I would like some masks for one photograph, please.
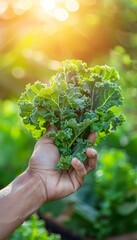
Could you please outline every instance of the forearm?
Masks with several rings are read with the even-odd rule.
[[[0,192],[0,240],[4,240],[30,215],[40,207],[40,205],[44,203],[44,193],[42,193],[42,189],[41,185],[42,183],[40,179],[35,177],[32,177],[30,173],[26,171],[15,179],[12,183],[2,190]]]

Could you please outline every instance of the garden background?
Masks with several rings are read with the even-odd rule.
[[[18,115],[18,107],[17,103],[20,95],[25,89],[26,84],[35,82],[37,80],[44,82],[48,82],[50,78],[55,72],[60,65],[61,61],[68,59],[80,59],[87,62],[88,66],[93,66],[97,64],[103,65],[106,64],[115,68],[119,71],[120,77],[120,83],[122,87],[124,95],[124,105],[121,111],[126,116],[126,122],[108,137],[96,148],[98,152],[98,165],[96,170],[88,175],[83,186],[79,191],[67,198],[46,204],[39,209],[38,215],[46,219],[48,231],[53,231],[63,235],[61,239],[107,239],[113,236],[120,236],[124,234],[135,233],[137,230],[137,122],[136,118],[137,108],[137,0],[131,0],[32,0],[0,0],[0,188],[2,188],[10,182],[27,167],[28,161],[34,146],[35,141],[29,133],[24,128]],[[13,236],[13,239],[51,239],[47,234],[44,238],[35,236],[34,232],[39,231],[41,224],[36,219],[38,227],[36,231],[35,226],[28,223],[27,229],[31,229],[28,235],[30,237],[23,238],[18,234],[23,234],[23,230]],[[31,236],[32,228],[34,228],[33,237]],[[59,239],[56,235],[52,239]],[[43,232],[41,236],[48,233]]]

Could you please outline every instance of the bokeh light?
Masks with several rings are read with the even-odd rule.
[[[20,79],[24,77],[25,77],[25,72],[23,68],[21,67],[16,67],[12,69],[12,74],[15,78]]]
[[[80,7],[78,0],[33,0],[35,1],[29,0],[0,0],[0,15],[3,15],[3,18],[13,18],[15,14],[16,15],[22,15],[29,11],[34,14],[35,18],[36,17],[41,15],[41,19],[42,18],[46,20],[48,16],[52,17],[55,20],[61,22],[65,21],[69,18],[70,14],[78,11]]]
[[[54,0],[49,0],[51,1],[47,0],[40,0],[40,5],[43,9],[47,11],[50,10],[54,9],[56,6],[56,1]]]
[[[67,20],[68,16],[69,16],[68,11],[64,8],[57,8],[56,10],[55,8],[54,15],[55,19],[57,19],[59,21],[63,21]]]
[[[32,6],[32,0],[12,0],[11,4],[14,10],[15,14],[19,15],[24,13],[25,11],[29,10]]]
[[[69,12],[74,12],[78,11],[79,7],[79,3],[75,0],[67,0],[65,5],[67,10],[71,11]]]
[[[4,0],[0,0],[0,16],[2,14],[7,10],[8,6],[8,1]]]

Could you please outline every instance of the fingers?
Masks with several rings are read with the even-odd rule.
[[[95,169],[97,165],[97,152],[92,148],[87,148],[86,151],[87,159],[84,165],[85,165],[85,168],[87,172],[88,173]]]
[[[73,158],[71,164],[74,169],[75,169],[77,179],[78,179],[80,185],[81,183],[81,186],[83,182],[85,177],[87,174],[88,173],[92,171],[96,168],[97,162],[97,152],[92,148],[88,148],[86,149],[87,161],[86,159],[85,163],[80,162],[77,158]]]
[[[86,169],[83,163],[78,160],[77,158],[73,158],[71,164],[72,166],[75,170],[75,176],[78,182],[79,186],[80,187],[83,183],[84,180],[87,173]]]
[[[88,138],[91,142],[93,146],[94,144],[97,136],[97,132],[93,132],[89,134]]]

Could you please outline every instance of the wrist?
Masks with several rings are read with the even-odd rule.
[[[34,189],[35,196],[33,196],[37,199],[38,199],[40,205],[41,205],[47,201],[47,198],[46,189],[43,178],[40,175],[40,174],[35,171],[35,173],[29,166],[28,168],[24,173],[26,176],[26,180],[27,178],[31,179],[32,189]]]
[[[6,187],[0,191],[0,232],[1,234],[0,239],[6,239],[23,221],[40,207],[44,202],[45,201],[43,191],[42,183],[39,177],[34,176],[28,168],[27,170],[20,175],[12,182]]]
[[[20,206],[18,214],[19,217],[20,215],[20,219],[24,221],[27,217],[37,210],[44,202],[44,198],[42,190],[42,185],[40,179],[35,176],[34,178],[34,176],[28,168],[27,170],[17,177],[13,182],[13,186],[15,185],[14,190],[15,194],[14,192],[15,199],[16,198],[20,199]],[[14,183],[15,180],[15,184]]]

